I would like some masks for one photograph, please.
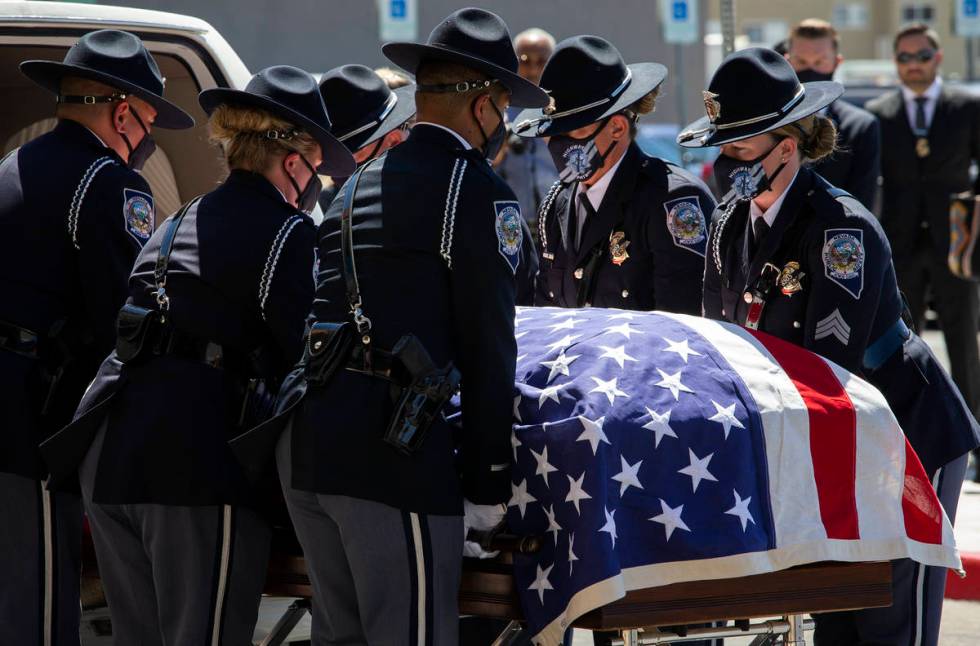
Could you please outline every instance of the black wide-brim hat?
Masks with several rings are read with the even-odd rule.
[[[559,43],[544,69],[541,78],[541,86],[548,91],[554,102],[546,108],[522,111],[514,120],[514,133],[522,137],[536,137],[560,135],[599,121],[625,109],[657,88],[667,77],[667,68],[660,64],[651,62],[626,64],[617,48],[599,36],[583,35],[569,38]]]
[[[387,43],[382,48],[382,52],[390,61],[414,75],[423,61],[442,61],[456,63],[483,73],[498,81],[511,92],[510,105],[517,107],[545,107],[549,102],[547,94],[537,86],[518,75],[518,61],[507,26],[499,16],[485,10],[476,8],[464,8],[453,13],[434,28],[425,44],[402,42]]]
[[[355,64],[336,67],[324,74],[320,81],[319,88],[332,123],[331,131],[352,153],[380,139],[412,118],[416,111],[414,84],[391,90],[380,76],[366,66]]]
[[[323,161],[316,169],[319,173],[338,177],[351,175],[356,167],[352,154],[331,132],[331,122],[315,79],[311,74],[296,67],[281,65],[267,68],[255,74],[243,90],[224,88],[215,88],[202,91],[199,96],[199,104],[209,116],[218,106],[224,104],[263,109],[289,122],[298,129],[311,135],[321,146]]]
[[[707,115],[687,126],[677,137],[678,144],[687,148],[717,146],[772,131],[816,113],[836,100],[843,92],[843,85],[830,81],[800,83],[794,70],[784,57],[767,48],[749,48],[729,55],[714,74],[707,90],[703,92]]]
[[[180,108],[163,97],[165,81],[160,72],[157,63],[138,37],[128,32],[117,30],[98,30],[83,35],[67,52],[62,62],[43,60],[28,60],[20,64],[21,72],[40,86],[57,95],[61,95],[61,81],[66,77],[84,78],[102,83],[116,89],[125,94],[131,94],[150,104],[158,112],[152,125],[169,129],[185,129],[194,126],[194,119]]]

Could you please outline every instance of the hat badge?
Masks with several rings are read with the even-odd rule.
[[[706,113],[711,123],[717,122],[721,114],[721,104],[717,99],[720,95],[706,90],[702,92],[704,101]]]
[[[548,98],[549,102],[547,106],[543,110],[543,114],[549,116],[553,114],[556,110],[556,106],[554,97],[550,96]]]

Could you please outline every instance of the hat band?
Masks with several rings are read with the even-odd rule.
[[[714,127],[718,130],[725,130],[750,125],[785,115],[794,107],[802,101],[805,95],[805,87],[801,84],[793,98],[777,111],[764,115],[731,123],[717,124]]]
[[[439,84],[416,84],[416,90],[425,93],[464,93],[475,90],[480,90],[489,88],[493,84],[499,82],[499,79],[480,79],[482,80],[464,81],[460,81],[455,83]]]
[[[624,92],[631,82],[632,76],[631,70],[627,67],[626,75],[622,82],[613,91],[609,96],[591,103],[559,112],[553,112],[538,118],[523,121],[514,127],[515,132],[520,132],[546,121],[549,121],[587,111],[614,101]]]
[[[121,101],[126,99],[128,95],[121,93],[116,93],[109,95],[58,95],[56,98],[56,104],[77,104],[92,105],[104,103],[112,103],[117,101]]]
[[[343,142],[357,135],[362,133],[383,122],[385,118],[389,115],[394,108],[398,100],[397,95],[393,92],[391,92],[379,115],[371,121],[338,138],[339,141]]]

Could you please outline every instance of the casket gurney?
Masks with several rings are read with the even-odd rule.
[[[807,613],[886,606],[890,604],[891,567],[887,562],[853,563],[824,562],[755,576],[674,584],[632,591],[617,601],[587,613],[572,623],[575,628],[621,632],[623,645],[681,643],[686,640],[753,635],[759,635],[755,643],[805,644],[804,632],[813,624],[803,616]],[[498,619],[511,622],[494,643],[503,646],[528,638],[521,633],[524,617],[512,574],[512,552],[503,550],[497,558],[485,560],[465,559],[459,597],[460,615]],[[259,646],[280,646],[309,611],[312,589],[301,550],[290,530],[282,527],[274,532],[264,595],[296,598]],[[85,610],[105,607],[91,538],[86,531],[83,547],[82,590]],[[517,539],[507,536],[490,541],[488,547],[534,550],[539,539]],[[688,627],[726,620],[730,625],[723,628]]]
[[[621,632],[623,645],[677,643],[697,639],[758,635],[756,643],[805,644],[804,631],[813,624],[803,616],[809,613],[886,606],[891,604],[891,568],[888,562],[851,563],[825,562],[754,576],[682,583],[631,591],[622,599],[587,613],[572,623],[575,628]],[[498,558],[486,560],[465,559],[459,597],[460,614],[511,621],[495,643],[501,646],[525,639],[521,634],[524,616],[512,573],[512,553],[503,551]],[[312,593],[301,554],[288,545],[288,539],[280,541],[270,563],[265,593],[272,596],[297,597],[261,646],[278,646],[308,611]],[[493,543],[494,547],[534,549],[537,541],[506,537]],[[688,627],[726,620],[729,625],[722,628]]]

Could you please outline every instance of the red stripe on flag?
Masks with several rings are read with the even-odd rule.
[[[917,455],[906,439],[905,445],[906,451],[903,497],[902,504],[906,533],[910,539],[931,544],[942,544],[942,512],[938,498]]]
[[[748,330],[771,354],[790,378],[806,405],[809,413],[810,447],[821,517],[828,539],[859,539],[859,532],[855,490],[856,466],[856,413],[847,392],[825,361],[816,355],[798,346],[764,333]]]

